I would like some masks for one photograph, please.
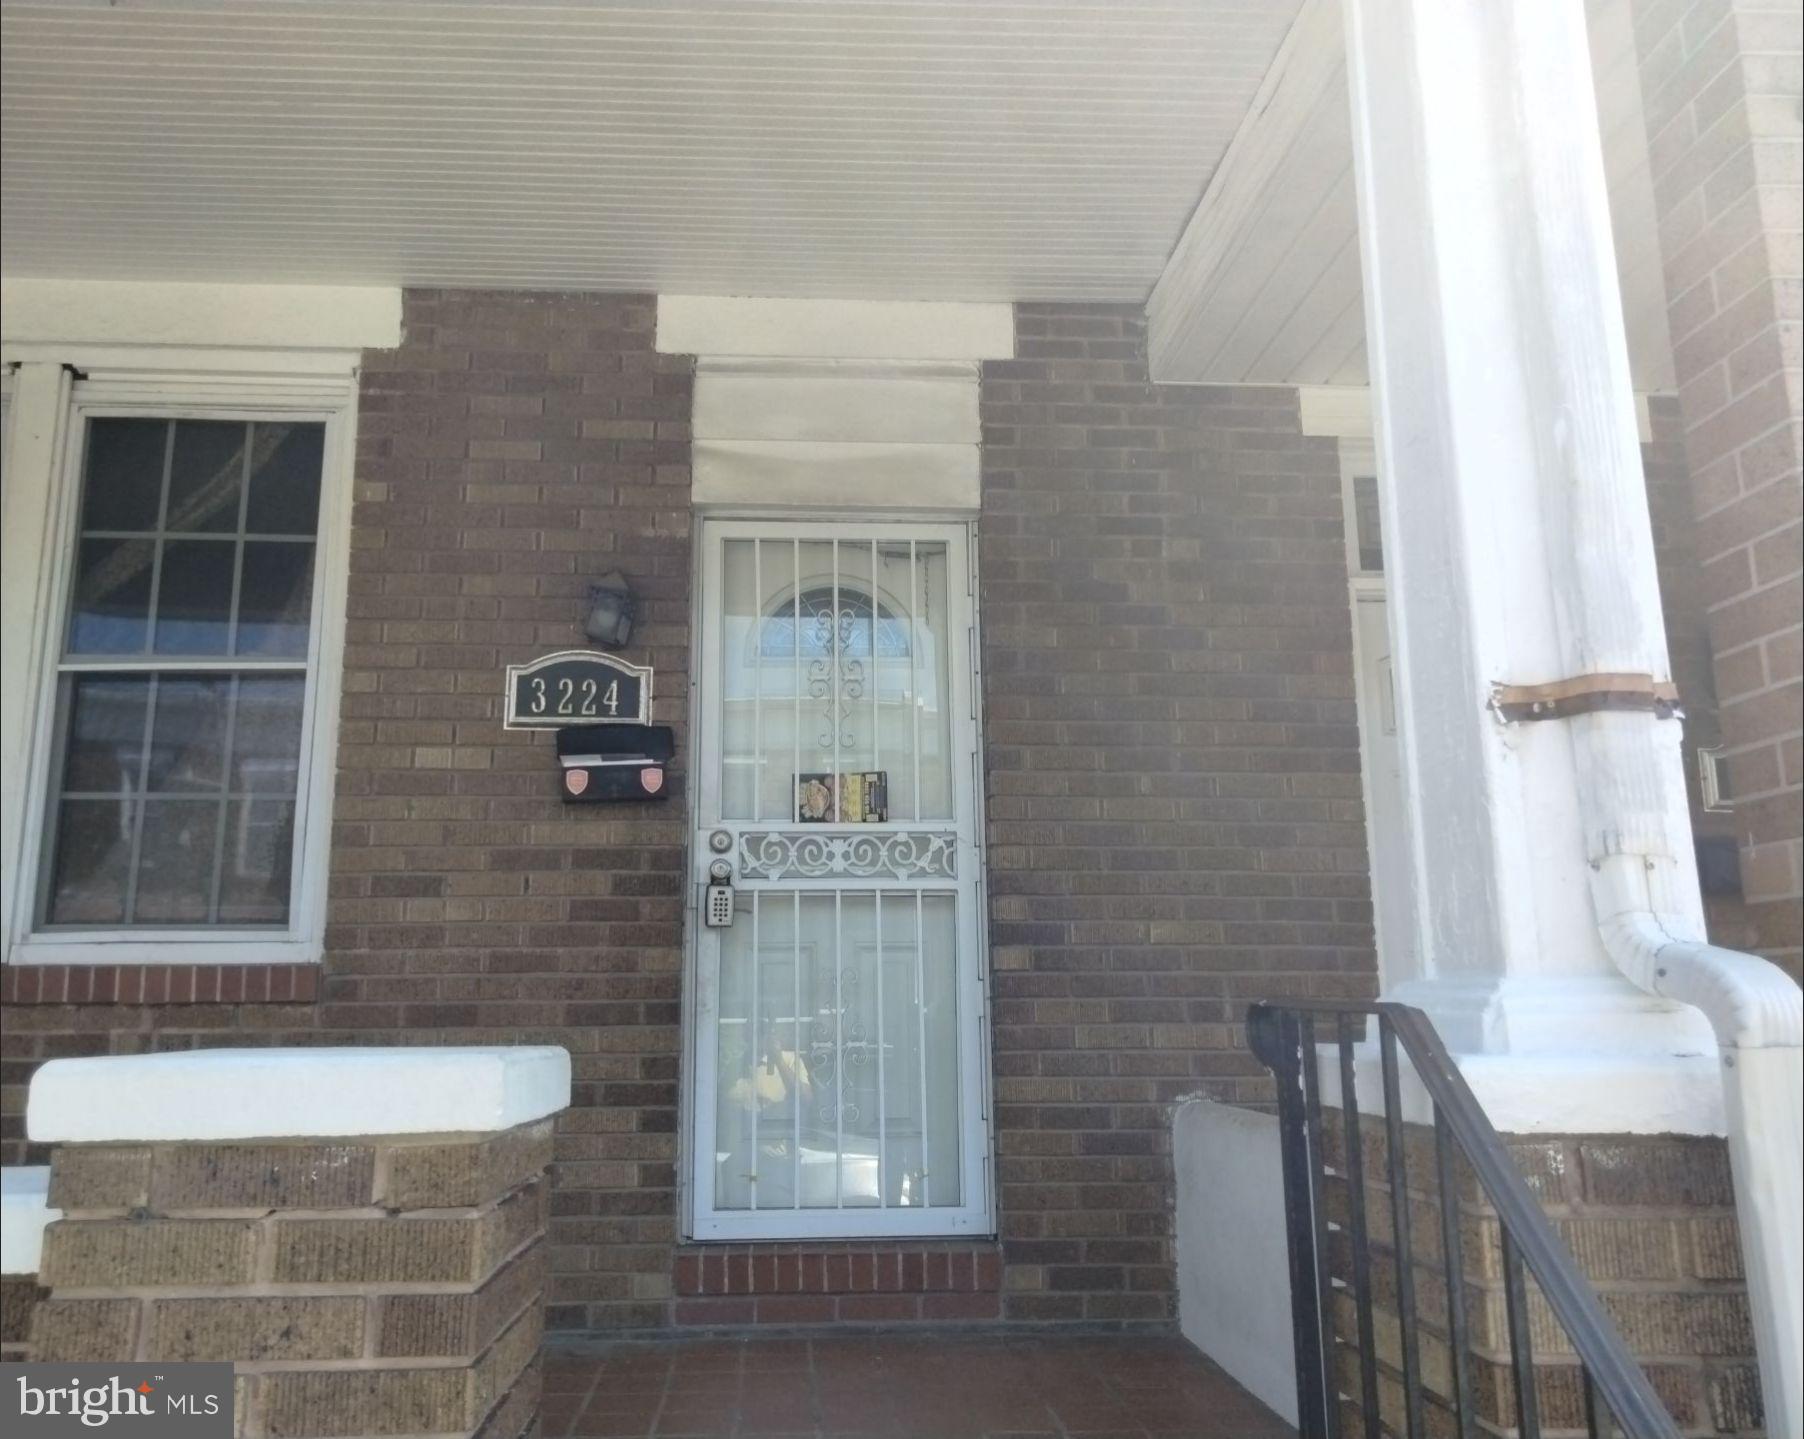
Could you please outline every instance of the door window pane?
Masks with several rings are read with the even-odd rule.
[[[313,532],[319,510],[324,427],[316,423],[107,418],[89,421],[81,518],[57,699],[55,789],[49,799],[40,920],[50,926],[258,926],[288,923],[312,614]],[[227,663],[206,671],[194,662],[216,658]],[[83,669],[103,655],[109,670]]]
[[[721,817],[791,823],[869,823],[953,818],[948,656],[946,547],[941,541],[734,539],[723,542]]]

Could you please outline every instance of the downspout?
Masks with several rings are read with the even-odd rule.
[[[1642,989],[1701,1009],[1712,1025],[1719,1049],[1735,1202],[1769,1434],[1804,1434],[1804,1176],[1804,1017],[1798,984],[1769,961],[1690,938],[1691,925],[1653,908],[1648,878],[1657,861],[1640,855],[1616,854],[1594,859],[1591,886],[1605,948],[1622,972]]]
[[[1595,705],[1567,717],[1595,918],[1602,947],[1619,971],[1642,990],[1699,1009],[1711,1024],[1718,1045],[1732,1181],[1769,1434],[1804,1437],[1804,993],[1789,975],[1764,959],[1707,943],[1697,881],[1677,719],[1657,696],[1667,689],[1665,641],[1638,451],[1625,446],[1633,468],[1554,488],[1557,514],[1546,529],[1562,657],[1569,675],[1589,678]],[[1620,691],[1597,701],[1601,680],[1642,680],[1646,703],[1625,702]]]

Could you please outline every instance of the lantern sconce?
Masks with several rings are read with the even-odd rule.
[[[617,649],[626,645],[630,640],[638,604],[637,598],[625,579],[617,570],[588,586],[589,609],[582,629],[588,639],[606,648]]]

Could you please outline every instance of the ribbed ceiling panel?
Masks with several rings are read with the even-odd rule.
[[[1298,9],[1298,0],[636,0],[441,0],[6,2],[0,5],[0,146],[4,266],[12,274],[957,299],[1144,298]]]

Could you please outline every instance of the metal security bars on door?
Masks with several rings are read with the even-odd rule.
[[[1553,1430],[1638,1439],[1677,1439],[1677,1428],[1529,1189],[1426,1016],[1408,1005],[1295,1001],[1250,1008],[1249,1045],[1277,1082],[1300,1428],[1306,1439],[1508,1435],[1536,1439]],[[1427,1099],[1431,1129],[1404,1125],[1400,1050]],[[1356,1079],[1372,1058],[1368,1025],[1374,1028],[1383,1114],[1361,1116]],[[1536,1366],[1530,1328],[1548,1336],[1547,1317],[1563,1342],[1554,1362]],[[1339,1108],[1324,1107],[1323,1069],[1338,1092]],[[1531,1327],[1531,1278],[1545,1311]]]
[[[704,1240],[978,1233],[989,1226],[981,1084],[975,748],[967,546],[962,528],[711,520],[704,529],[696,854],[731,874],[732,922],[699,930],[693,1233]]]

